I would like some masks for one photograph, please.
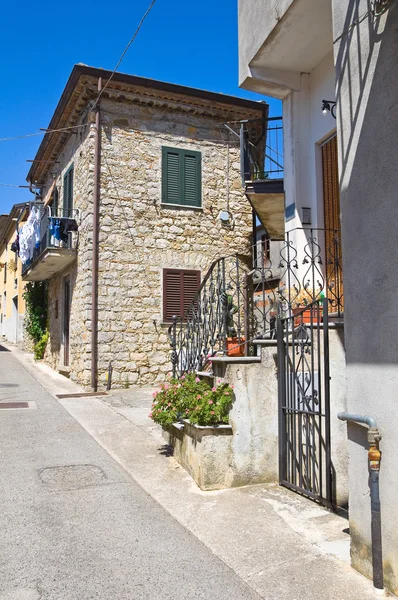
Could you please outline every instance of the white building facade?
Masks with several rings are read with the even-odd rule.
[[[284,154],[285,231],[295,230],[296,243],[305,243],[305,234],[299,228],[306,227],[341,230],[344,277],[344,331],[346,354],[347,412],[372,416],[377,422],[382,438],[380,445],[383,455],[380,473],[384,584],[397,594],[398,587],[398,538],[395,525],[398,518],[395,477],[398,412],[395,398],[398,379],[398,320],[394,307],[395,292],[391,275],[397,264],[397,253],[392,240],[396,238],[398,172],[389,159],[396,153],[398,142],[398,81],[396,63],[398,52],[398,8],[396,0],[383,0],[379,2],[330,0],[257,0],[255,4],[247,0],[239,0],[239,77],[241,87],[283,100]],[[372,575],[371,509],[369,496],[366,428],[350,422],[346,431],[349,459],[349,500],[352,565],[368,576]],[[331,427],[338,427],[337,414],[331,414]],[[376,293],[380,301],[376,311],[372,296]]]

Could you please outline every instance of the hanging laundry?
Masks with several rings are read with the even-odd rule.
[[[20,256],[22,262],[25,263],[33,258],[34,251],[40,247],[40,242],[41,238],[40,233],[40,208],[33,205],[26,223],[21,228],[19,234]]]
[[[69,232],[75,231],[79,230],[76,222],[75,219],[67,218],[61,218],[60,221],[60,238],[63,242],[67,243],[69,239]]]

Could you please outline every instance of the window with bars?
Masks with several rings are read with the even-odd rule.
[[[73,187],[74,169],[72,164],[64,175],[63,182],[63,207],[64,217],[72,217],[73,207]]]
[[[184,206],[201,207],[201,153],[195,151],[166,147],[162,147],[162,203],[167,204]]]
[[[201,278],[201,272],[196,270],[170,269],[163,269],[163,322],[171,322],[174,315],[185,320],[189,308],[200,286]]]

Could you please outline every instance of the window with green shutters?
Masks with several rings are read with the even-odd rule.
[[[162,203],[186,206],[201,207],[201,153],[195,151],[166,147],[162,147]]]
[[[63,181],[63,207],[64,217],[72,217],[73,205],[73,164],[67,171],[64,176]]]

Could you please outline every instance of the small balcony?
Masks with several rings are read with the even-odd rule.
[[[36,205],[35,207],[39,212],[39,226],[36,222],[36,231],[32,231],[32,255],[22,265],[22,281],[43,281],[48,279],[58,272],[60,272],[70,265],[76,258],[77,254],[78,233],[76,220],[77,210],[71,210],[59,209],[54,213],[50,207]]]
[[[240,137],[242,177],[246,195],[262,224],[271,238],[276,239],[283,239],[285,231],[284,161],[283,152],[283,132],[282,117],[248,121],[241,126]]]

